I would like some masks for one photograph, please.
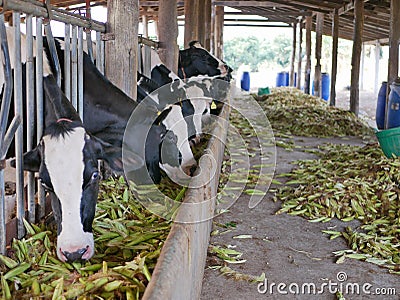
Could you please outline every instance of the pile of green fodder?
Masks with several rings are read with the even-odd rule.
[[[84,262],[65,263],[58,260],[56,253],[56,239],[54,226],[42,224],[36,225],[26,223],[27,235],[23,240],[14,240],[8,256],[0,256],[1,288],[2,299],[84,299],[88,296],[100,299],[139,299],[149,281],[162,247],[170,229],[170,222],[150,213],[134,198],[121,176],[121,179],[110,179],[101,183],[101,188],[93,228],[95,240],[96,253],[90,261]]]
[[[342,262],[346,258],[353,258],[363,260],[386,267],[392,272],[398,272],[400,264],[400,186],[399,159],[389,159],[384,156],[377,143],[364,146],[336,145],[324,146],[318,160],[305,160],[296,162],[297,167],[289,173],[281,175],[289,178],[284,187],[279,189],[276,194],[276,199],[283,201],[282,207],[277,213],[287,213],[304,217],[313,222],[326,222],[334,218],[344,221],[359,220],[359,225],[348,226],[344,231],[327,230],[322,232],[330,235],[331,239],[339,237],[345,238],[350,248],[334,253],[339,256],[338,263]]]
[[[373,135],[373,131],[362,121],[349,111],[327,105],[327,103],[319,98],[306,94],[295,88],[289,88],[274,88],[270,95],[259,97],[255,96],[258,102],[265,112],[274,130],[278,130],[282,133],[300,136],[326,137],[333,136],[368,136]]]

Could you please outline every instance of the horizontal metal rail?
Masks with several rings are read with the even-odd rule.
[[[46,7],[43,3],[37,1],[19,0],[0,0],[0,6],[2,6],[4,10],[13,10],[23,12],[38,17],[50,18],[52,20],[59,21],[64,23],[68,23],[72,25],[88,28],[104,33],[106,31],[106,27],[104,23],[97,21],[91,20],[82,16],[73,14],[67,11],[52,7],[51,8],[51,15],[50,17]]]

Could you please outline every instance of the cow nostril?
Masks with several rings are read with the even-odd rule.
[[[83,255],[86,253],[89,248],[89,246],[85,246],[87,247],[76,250],[78,251],[73,252],[63,251],[60,249],[62,253],[65,257],[68,263],[69,262],[73,262],[79,260],[81,260]]]

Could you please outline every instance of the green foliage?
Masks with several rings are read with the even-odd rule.
[[[275,38],[272,42],[264,39],[260,39],[254,36],[244,37],[238,37],[225,42],[224,47],[224,58],[229,65],[234,69],[238,69],[242,65],[248,65],[252,71],[258,71],[259,67],[264,64],[276,64],[283,68],[287,67],[289,65],[291,54],[291,39],[283,34]]]

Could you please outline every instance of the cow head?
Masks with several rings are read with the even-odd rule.
[[[98,160],[104,159],[115,168],[123,162],[114,164],[112,160],[106,159],[101,142],[87,133],[79,117],[69,101],[57,86],[53,76],[44,77],[45,113],[45,128],[44,133],[37,147],[23,155],[23,169],[29,171],[38,172],[40,181],[51,197],[53,210],[57,226],[57,254],[60,260],[65,261],[88,260],[94,255],[94,243],[92,226],[95,212],[99,188],[99,179]]]
[[[188,78],[193,76],[202,75],[217,76],[226,77],[232,70],[222,61],[208,52],[207,50],[202,47],[200,43],[196,41],[189,42],[189,48],[179,51],[179,59],[178,74],[180,78]]]

